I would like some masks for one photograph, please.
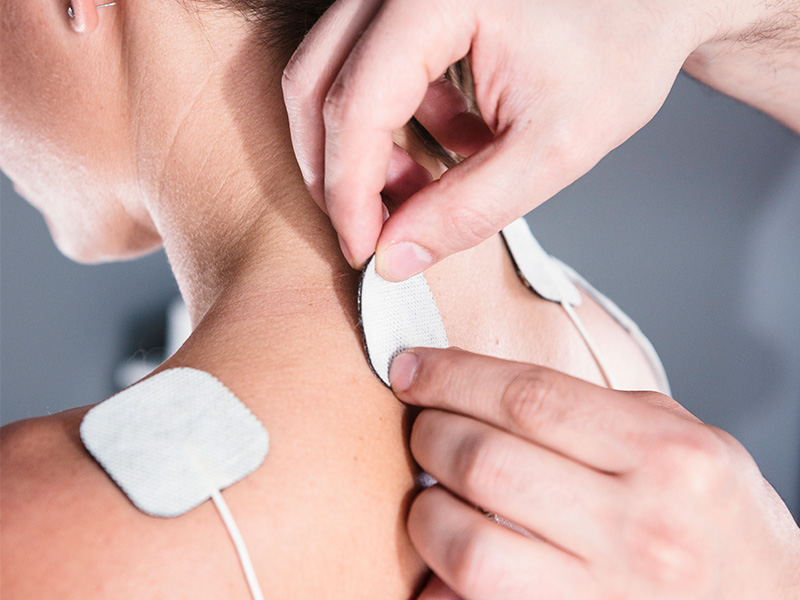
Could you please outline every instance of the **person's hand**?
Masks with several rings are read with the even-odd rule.
[[[421,467],[440,483],[422,492],[413,502],[408,520],[409,533],[417,550],[437,576],[420,596],[426,600],[462,597],[470,600],[519,598],[644,599],[800,599],[800,531],[782,501],[761,475],[750,455],[728,434],[700,422],[670,398],[654,392],[616,392],[539,367],[480,356],[457,350],[414,349],[399,356],[392,365],[390,379],[401,401],[424,407],[413,427],[410,449]],[[501,515],[534,535],[526,536],[491,522],[473,506]]]
[[[310,32],[285,69],[283,84],[294,148],[307,185],[316,202],[328,213],[350,263],[357,268],[377,249],[377,271],[389,280],[401,280],[458,251],[475,245],[534,208],[589,170],[606,154],[648,122],[662,104],[686,58],[704,41],[741,34],[766,11],[761,0],[642,0],[637,2],[564,0],[337,0]],[[392,134],[414,115],[441,144],[469,158],[434,182],[393,143]],[[483,121],[469,112],[460,92],[440,78],[449,65],[468,55],[474,75],[476,96]],[[381,192],[387,181],[411,195],[383,226]]]

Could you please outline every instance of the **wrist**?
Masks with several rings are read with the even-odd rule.
[[[729,1],[727,9],[716,5],[716,17],[712,17],[713,24],[684,62],[683,68],[691,75],[718,90],[753,106],[774,117],[800,133],[800,58],[800,0],[741,0],[735,3]]]

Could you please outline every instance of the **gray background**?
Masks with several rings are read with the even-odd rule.
[[[734,434],[751,451],[763,471],[798,516],[800,506],[800,138],[759,113],[681,76],[668,100],[653,122],[604,160],[596,169],[528,217],[545,248],[571,264],[633,316],[660,352],[672,381],[674,396],[699,417]],[[0,220],[0,417],[3,423],[96,402],[114,392],[113,370],[120,362],[158,358],[166,304],[178,292],[162,253],[131,263],[90,267],[73,264],[55,250],[40,216],[15,195],[7,179],[3,178]]]

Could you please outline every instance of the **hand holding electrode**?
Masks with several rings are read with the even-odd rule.
[[[378,273],[390,280],[403,280],[453,253],[478,244],[573,182],[649,121],[660,108],[684,62],[692,74],[800,129],[800,84],[795,73],[800,54],[792,40],[800,37],[797,0],[766,4],[756,0],[700,0],[625,2],[602,0],[597,2],[534,0],[337,0],[304,40],[285,70],[283,85],[295,153],[312,197],[329,215],[349,262],[358,268],[376,251]],[[436,181],[393,142],[392,133],[414,117],[445,147],[469,158]],[[449,65],[469,56],[481,118],[471,113],[459,90],[441,78]],[[407,199],[385,224],[381,193],[387,187],[402,189]]]
[[[440,483],[420,494],[411,507],[408,526],[414,546],[437,575],[420,598],[503,599],[507,598],[754,599],[795,599],[800,597],[800,528],[744,448],[728,434],[699,421],[669,397],[653,392],[621,392],[599,387],[544,368],[476,355],[458,350],[413,349],[394,360],[390,376],[396,395],[405,402],[426,408],[415,421],[410,448],[419,465]],[[475,506],[503,516],[535,535],[529,538],[489,521]]]
[[[476,245],[573,182],[649,121],[662,105],[680,69],[800,130],[800,45],[800,0],[696,0],[627,2],[562,0],[337,0],[308,34],[284,72],[283,87],[296,157],[312,197],[329,215],[349,263],[358,268],[375,251],[377,270],[386,280],[403,280],[453,253]],[[420,596],[426,600],[463,597],[468,600],[523,598],[795,599],[800,597],[800,529],[744,448],[726,433],[701,423],[670,398],[652,392],[615,392],[542,368],[450,350],[416,349],[397,358],[390,375],[399,399],[425,408],[415,424],[410,447],[420,466],[440,482],[414,500],[408,524],[412,542],[436,575]],[[436,179],[393,142],[393,133],[414,117],[445,147],[467,158]],[[441,77],[449,65],[469,57],[480,116],[470,113],[462,93]],[[535,535],[529,538],[489,521],[474,506],[503,516]],[[404,200],[386,222],[381,193]]]

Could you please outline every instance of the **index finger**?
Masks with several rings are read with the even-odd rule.
[[[440,409],[469,416],[539,444],[601,471],[620,473],[633,469],[653,438],[654,427],[669,428],[675,420],[670,411],[654,412],[661,409],[641,400],[640,395],[607,389],[543,367],[483,356],[455,349],[417,348],[399,355],[391,365],[390,380],[399,399],[410,404]]]
[[[333,225],[345,242],[355,263],[361,264],[374,252],[383,221],[380,193],[385,183],[392,147],[392,131],[406,125],[425,98],[429,83],[437,79],[451,64],[468,54],[475,29],[475,20],[461,2],[452,11],[438,5],[433,11],[429,0],[406,0],[402,2],[389,0],[384,5],[345,62],[326,98],[323,113],[325,128],[325,203]]]
[[[351,50],[381,5],[380,0],[337,0],[329,7],[312,28],[295,51],[283,74],[282,85],[293,147],[307,187],[316,203],[325,211],[323,183],[324,157],[324,127],[322,116],[325,96]]]

